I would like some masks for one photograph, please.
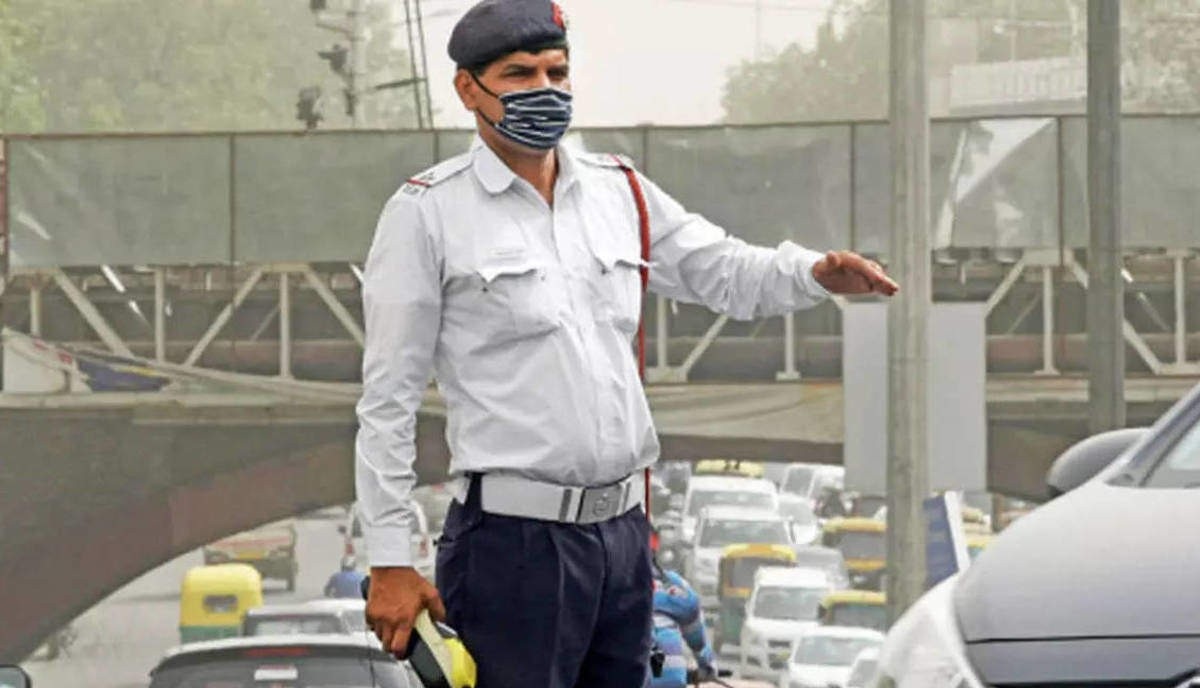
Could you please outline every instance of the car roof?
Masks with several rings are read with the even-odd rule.
[[[780,521],[784,520],[780,514],[773,510],[756,507],[728,506],[714,506],[703,509],[701,513],[701,520],[763,521]]]
[[[831,562],[844,561],[844,554],[839,550],[832,548],[819,545],[798,545],[793,548],[798,560],[806,559],[810,561]]]
[[[884,640],[884,634],[878,631],[871,629],[859,627],[843,626],[821,626],[819,625],[810,627],[803,633],[803,637],[816,636],[842,638],[852,638],[875,639],[881,642]]]
[[[366,601],[359,598],[322,598],[306,601],[302,606],[322,610],[349,611],[357,611],[365,609]]]
[[[722,475],[702,475],[692,477],[688,484],[688,492],[701,491],[738,491],[768,493],[776,493],[777,489],[774,483],[767,479]]]
[[[339,600],[329,599],[331,600],[312,600],[312,602],[299,602],[283,604],[269,604],[246,610],[246,616],[261,618],[273,616],[325,616],[339,614],[343,611],[352,611],[365,608],[365,603],[360,600],[353,599]]]
[[[380,649],[374,638],[365,634],[300,634],[244,636],[190,643],[177,646],[170,649],[165,653],[163,661],[180,657],[232,650],[292,646],[362,649]]]
[[[826,572],[809,568],[767,566],[759,569],[755,572],[755,586],[788,587],[822,587],[830,585]]]

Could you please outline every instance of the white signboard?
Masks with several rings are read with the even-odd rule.
[[[930,314],[928,412],[930,453],[929,468],[931,490],[986,491],[987,430],[986,415],[986,306],[982,303],[934,303]],[[867,494],[884,494],[886,490],[888,403],[887,305],[883,303],[849,303],[843,310],[844,448],[847,488]]]

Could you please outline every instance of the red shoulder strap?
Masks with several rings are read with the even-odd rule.
[[[644,264],[639,268],[643,293],[647,291],[649,276],[648,266],[650,258],[650,225],[647,205],[641,184],[637,177],[636,172],[619,157],[615,155],[611,157],[625,174],[633,195],[639,219],[639,231],[641,247],[641,258]],[[639,317],[639,325],[637,335],[637,340],[639,375],[645,381],[645,337],[644,320]]]
[[[642,265],[639,269],[643,294],[647,291],[649,278],[650,242],[650,221],[644,193],[635,171],[618,156],[614,155],[613,160],[625,174],[633,195],[638,215]],[[637,356],[639,375],[644,385],[646,373],[645,321],[639,314],[639,323],[637,333]],[[645,493],[644,500],[646,518],[650,518],[651,486],[650,481],[651,474],[650,469],[646,467],[644,477]]]

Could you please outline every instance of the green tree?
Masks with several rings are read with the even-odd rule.
[[[42,107],[41,88],[35,73],[25,56],[29,50],[32,33],[13,13],[10,0],[0,0],[0,132],[11,131],[31,131],[41,129],[44,125],[44,111]]]
[[[13,115],[2,109],[8,131],[164,131],[297,129],[295,106],[299,88],[319,84],[326,95],[325,126],[349,126],[341,98],[342,82],[316,54],[341,38],[317,27],[305,0],[0,0],[5,11],[0,17],[0,46],[12,46],[12,66],[0,47],[0,106],[10,102]],[[368,30],[379,39],[368,43],[376,49],[390,48],[390,20],[384,2],[375,2],[368,14]],[[374,126],[406,126],[407,121],[371,122]],[[37,105],[30,115],[30,92]]]

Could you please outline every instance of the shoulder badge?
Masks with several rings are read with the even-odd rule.
[[[470,154],[464,154],[446,160],[423,172],[408,179],[400,189],[401,193],[411,196],[417,196],[461,172],[470,166]]]

